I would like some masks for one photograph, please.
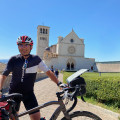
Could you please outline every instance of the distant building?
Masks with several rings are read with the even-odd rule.
[[[75,33],[73,29],[72,30],[66,37],[59,36],[58,39],[58,43],[49,47],[49,31],[50,27],[44,26],[39,25],[37,28],[37,56],[38,54],[49,67],[50,68],[52,66],[57,69],[62,70],[75,71],[84,68],[90,69],[95,63],[95,59],[93,58],[85,58],[84,55],[85,47],[84,40],[83,38],[79,38],[76,33]]]

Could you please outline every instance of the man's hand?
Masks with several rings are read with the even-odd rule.
[[[58,82],[57,86],[58,85],[59,88],[60,86],[60,89],[66,88],[67,86],[68,85],[61,82]]]
[[[64,88],[68,87],[67,86],[67,84],[63,84],[63,83],[59,85],[59,87]]]

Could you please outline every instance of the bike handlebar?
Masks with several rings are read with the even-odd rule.
[[[69,97],[73,99],[74,98],[78,96],[79,95],[80,87],[81,86],[77,85],[74,87],[70,87],[62,88],[64,89],[60,92],[59,93],[60,95],[65,94],[66,90],[67,91],[67,95],[64,97]]]
[[[77,85],[76,86],[72,88],[68,88],[68,91],[67,96],[71,98],[69,99],[74,101],[72,105],[67,111],[68,112],[72,111],[75,107],[77,103],[77,97],[79,93],[80,87],[81,86]]]
[[[81,86],[77,85],[76,86],[72,88],[73,87],[69,87],[63,88],[64,89],[60,92],[57,92],[56,94],[58,98],[59,99],[63,99],[67,98],[74,101],[70,108],[66,111],[69,112],[73,110],[77,103],[77,97],[79,94],[80,87]]]

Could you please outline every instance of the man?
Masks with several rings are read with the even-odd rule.
[[[31,38],[27,36],[21,36],[17,39],[17,43],[20,54],[15,56],[11,57],[7,64],[6,68],[0,77],[0,94],[2,91],[3,84],[6,78],[9,74],[11,71],[12,73],[12,78],[10,83],[9,92],[10,93],[21,93],[23,96],[23,101],[24,105],[27,110],[31,109],[37,106],[38,106],[38,104],[36,98],[34,94],[34,83],[35,81],[38,68],[42,71],[44,71],[49,78],[59,86],[61,85],[61,82],[55,77],[54,73],[50,70],[49,69],[40,58],[39,56],[35,55],[31,55],[30,53],[33,47],[33,42]],[[40,120],[40,112],[38,111],[34,111],[36,112],[30,113],[30,116],[31,120]],[[15,100],[17,104],[16,109],[17,113],[18,112],[20,107],[20,100],[16,99]],[[44,120],[43,118],[42,120]]]
[[[54,69],[52,65],[51,68],[51,70],[54,74]]]
[[[59,72],[57,68],[55,71],[55,75],[58,79]]]

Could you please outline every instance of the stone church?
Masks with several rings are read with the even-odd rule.
[[[49,46],[49,31],[50,27],[46,26],[42,26],[40,24],[37,28],[37,55],[39,55],[41,59],[45,62],[48,67],[51,68],[51,66],[60,70],[64,70],[62,69],[69,71],[76,71],[80,69],[86,68],[87,69],[91,69],[92,65],[93,67],[95,63],[95,59],[93,58],[85,58],[84,53],[85,55],[85,47],[84,40],[83,38],[79,38],[77,34],[75,33],[73,29],[72,30],[66,37],[59,36],[58,38],[58,42],[55,44],[51,46]]]

